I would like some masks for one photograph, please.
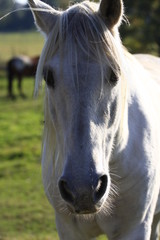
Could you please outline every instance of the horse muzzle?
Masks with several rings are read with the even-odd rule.
[[[88,184],[88,182],[84,182],[80,184],[76,184],[73,179],[65,177],[64,176],[60,178],[58,185],[59,185],[59,189],[61,196],[65,202],[66,202],[69,209],[72,213],[81,214],[89,214],[94,213],[99,211],[103,202],[104,197],[106,192],[108,183],[108,178],[106,174],[99,176],[96,177],[96,184]]]

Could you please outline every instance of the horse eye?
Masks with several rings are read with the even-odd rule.
[[[114,84],[116,84],[118,80],[118,77],[117,76],[113,71],[112,69],[110,77],[110,82]]]
[[[46,70],[45,72],[45,69],[43,75],[44,73],[44,79],[48,87],[50,87],[54,88],[54,79],[53,72],[50,70]]]

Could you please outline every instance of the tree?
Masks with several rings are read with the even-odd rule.
[[[8,13],[9,13],[9,15],[5,17],[1,20],[0,29],[1,32],[7,32],[20,31],[29,29],[33,28],[33,18],[31,12],[27,10],[21,10],[22,6],[18,4],[13,4],[11,8],[8,8],[3,11],[3,16]],[[17,9],[18,10],[19,8],[19,11],[15,12],[13,11]],[[4,9],[6,5],[3,5],[3,9]],[[28,6],[24,6],[24,8],[28,8]],[[26,20],[27,18],[27,22]]]
[[[11,8],[13,5],[12,1],[8,0],[0,0],[0,5],[1,13],[2,15],[4,11],[11,9]]]
[[[160,49],[160,33],[159,29],[160,23],[160,4],[159,0],[144,0],[138,1],[140,0],[135,0],[134,2],[129,0],[124,0],[125,2],[126,9],[126,13],[128,17],[131,24],[130,26],[123,26],[122,29],[121,29],[125,45],[134,52],[146,52],[156,53],[160,52],[159,47]]]

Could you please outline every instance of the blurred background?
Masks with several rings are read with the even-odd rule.
[[[28,8],[26,0],[0,0],[0,18],[9,13],[18,9],[18,11],[14,12],[0,20],[0,240],[37,240],[45,240],[58,239],[54,218],[54,212],[45,197],[41,179],[41,167],[40,163],[41,145],[41,140],[43,128],[43,91],[37,99],[33,99],[34,79],[35,71],[38,59],[42,49],[44,41],[42,36],[36,30],[31,12],[22,10],[22,8]],[[131,53],[146,53],[160,56],[160,0],[124,0],[126,15],[130,23],[130,25],[124,23],[120,28],[121,37],[124,44]],[[66,8],[69,3],[69,0],[46,0],[45,2],[57,8]],[[103,236],[98,239],[105,239]]]

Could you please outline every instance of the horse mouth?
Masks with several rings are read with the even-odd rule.
[[[99,212],[101,208],[101,207],[94,205],[86,206],[86,204],[79,206],[74,206],[67,204],[67,207],[70,213],[72,214],[81,215],[94,214]]]
[[[85,214],[93,214],[99,212],[106,199],[107,195],[107,190],[106,192],[107,187],[108,179],[107,175],[103,174],[102,176],[98,176],[97,179],[95,186],[91,186],[86,184],[87,185],[86,187],[84,183],[81,188],[77,188],[71,184],[68,184],[69,180],[68,182],[65,177],[61,177],[58,183],[59,185],[59,189],[61,196],[68,211],[73,214],[80,214],[78,215]]]

